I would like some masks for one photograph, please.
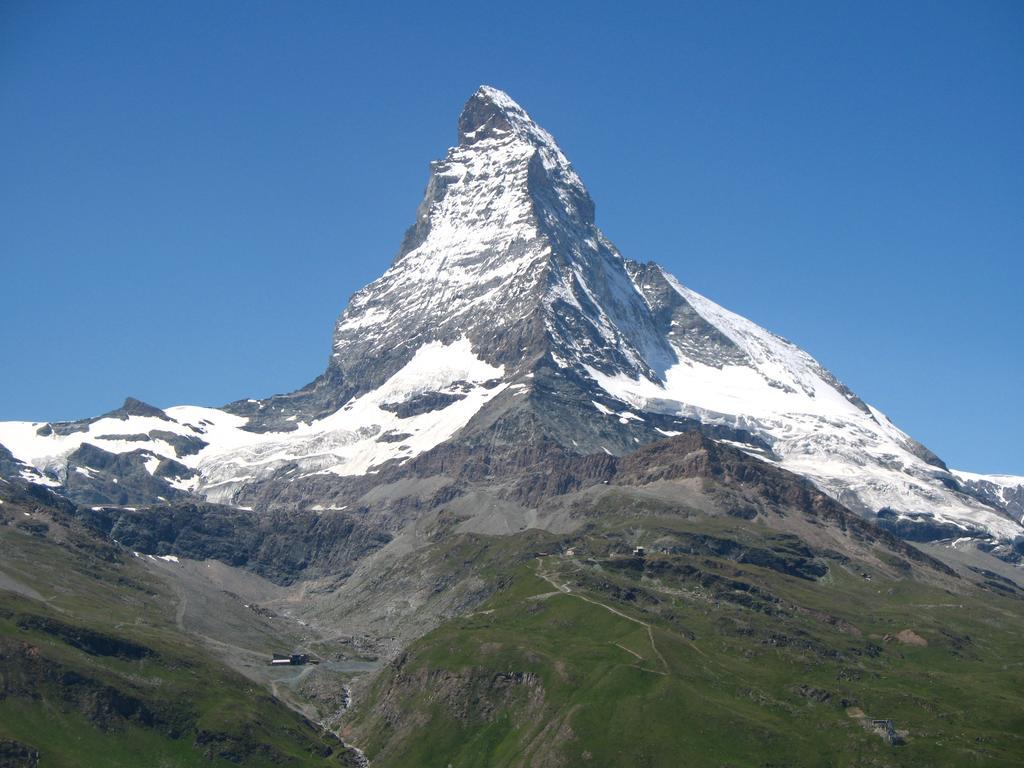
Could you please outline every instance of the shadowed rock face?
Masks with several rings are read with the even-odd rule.
[[[68,457],[69,470],[64,480],[64,488],[68,495],[83,504],[145,505],[160,497],[166,500],[185,497],[190,494],[174,486],[171,481],[186,480],[193,476],[193,471],[182,464],[170,459],[159,459],[156,469],[151,472],[146,464],[155,458],[152,452],[142,449],[127,453],[115,454],[86,443],[81,446]]]
[[[501,139],[514,131],[514,124],[510,116],[508,109],[499,104],[489,91],[481,88],[471,96],[465,105],[458,121],[458,143],[463,146],[487,139]]]
[[[357,516],[336,512],[257,513],[214,504],[182,504],[162,505],[131,510],[114,507],[79,510],[79,516],[92,527],[129,548],[145,554],[178,556],[198,560],[215,559],[230,565],[249,569],[279,584],[290,584],[299,579],[330,575],[344,578],[360,559],[386,544],[391,537],[384,529],[368,525]]]

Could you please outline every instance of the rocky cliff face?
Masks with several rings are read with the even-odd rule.
[[[530,450],[551,444],[568,453],[620,455],[691,428],[740,446],[751,454],[808,478],[832,497],[866,516],[894,515],[901,524],[1012,543],[1023,535],[1016,509],[976,484],[966,488],[935,455],[900,430],[798,347],[688,289],[657,265],[626,261],[596,226],[594,204],[575,170],[552,137],[505,93],[484,85],[468,100],[458,121],[458,144],[432,166],[423,200],[391,266],[382,276],[355,294],[337,321],[328,367],[315,382],[291,394],[233,403],[220,409],[183,406],[161,410],[133,401],[105,417],[66,424],[0,423],[0,440],[23,465],[64,487],[77,499],[98,505],[172,501],[187,495],[255,508],[346,508],[359,478],[398,475],[443,445],[449,453]]]

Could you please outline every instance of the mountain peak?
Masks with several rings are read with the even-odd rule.
[[[467,101],[460,116],[458,125],[460,145],[472,144],[483,139],[494,138],[502,138],[510,134],[525,135],[539,129],[522,107],[503,91],[488,85],[481,85]]]
[[[582,184],[552,135],[538,124],[523,108],[504,91],[487,85],[481,85],[468,100],[464,106],[458,121],[458,148],[471,149],[487,146],[487,151],[513,143],[529,147],[537,153],[546,170],[565,177],[566,182],[582,188]]]

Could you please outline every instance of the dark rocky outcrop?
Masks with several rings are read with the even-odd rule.
[[[925,542],[936,541],[974,535],[980,535],[985,536],[983,532],[969,529],[962,526],[950,523],[936,521],[931,515],[921,514],[902,515],[884,507],[877,513],[875,524],[908,541]]]
[[[178,462],[157,457],[151,451],[144,449],[122,453],[113,453],[88,443],[84,443],[69,455],[67,461],[67,473],[64,479],[64,492],[77,503],[85,505],[144,505],[160,497],[169,500],[189,495],[169,481],[186,480],[194,475],[191,469]],[[156,457],[160,462],[152,474],[146,465]]]
[[[672,537],[678,542],[666,547],[669,554],[700,554],[726,558],[736,562],[759,566],[807,580],[814,580],[826,574],[828,570],[827,565],[816,557],[812,550],[794,536],[772,542],[772,548],[744,544],[736,540],[701,534],[676,533]]]
[[[155,651],[146,646],[91,629],[67,623],[48,617],[31,614],[18,617],[16,624],[23,629],[41,632],[59,639],[66,644],[92,655],[115,657],[131,660],[138,660],[154,655]]]
[[[63,436],[86,431],[90,425],[102,419],[114,418],[126,421],[131,416],[144,416],[157,418],[167,421],[172,421],[164,411],[134,398],[127,397],[122,406],[99,416],[75,421],[50,423],[44,425],[37,430],[38,434],[45,436],[54,433]]]
[[[127,442],[148,442],[154,440],[160,440],[169,444],[174,448],[176,455],[180,458],[196,454],[209,444],[196,436],[184,435],[165,430],[150,430],[149,432],[140,434],[117,434],[117,433],[98,435],[97,439],[126,441]]]
[[[7,768],[38,768],[40,758],[38,748],[10,739],[0,739],[0,766]]]
[[[453,403],[465,398],[464,394],[458,393],[436,392],[424,392],[397,403],[384,403],[379,406],[383,409],[394,413],[400,418],[407,418],[445,408]]]
[[[386,544],[390,535],[367,525],[358,516],[339,512],[254,512],[216,504],[183,502],[178,504],[152,506],[135,510],[118,508],[82,509],[79,513],[89,525],[131,549],[147,554],[176,556],[199,560],[216,559],[233,566],[248,568],[277,583],[289,584],[299,579],[326,575],[345,576],[359,559]]]

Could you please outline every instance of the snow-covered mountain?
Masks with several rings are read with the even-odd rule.
[[[64,424],[0,423],[0,441],[18,472],[70,487],[82,501],[125,503],[190,493],[236,504],[254,483],[282,486],[311,478],[352,477],[396,466],[447,442],[492,428],[495,414],[529,408],[544,437],[575,453],[615,453],[695,427],[807,478],[848,506],[918,539],[976,535],[1009,544],[1024,538],[1024,529],[1006,498],[972,476],[951,473],[939,459],[854,394],[800,348],[688,289],[656,264],[626,261],[596,226],[591,196],[554,139],[503,92],[483,85],[468,101],[459,120],[459,142],[433,165],[424,199],[392,265],[381,277],[354,295],[336,324],[329,366],[316,381],[292,394],[235,402],[221,409],[181,406],[163,411],[132,401],[105,417]],[[154,481],[125,491],[117,473]]]
[[[1024,525],[1024,477],[1018,476],[993,474],[989,475],[973,473],[959,470],[952,470],[954,475],[965,489],[992,506],[1005,510],[1008,514],[1020,523]]]

